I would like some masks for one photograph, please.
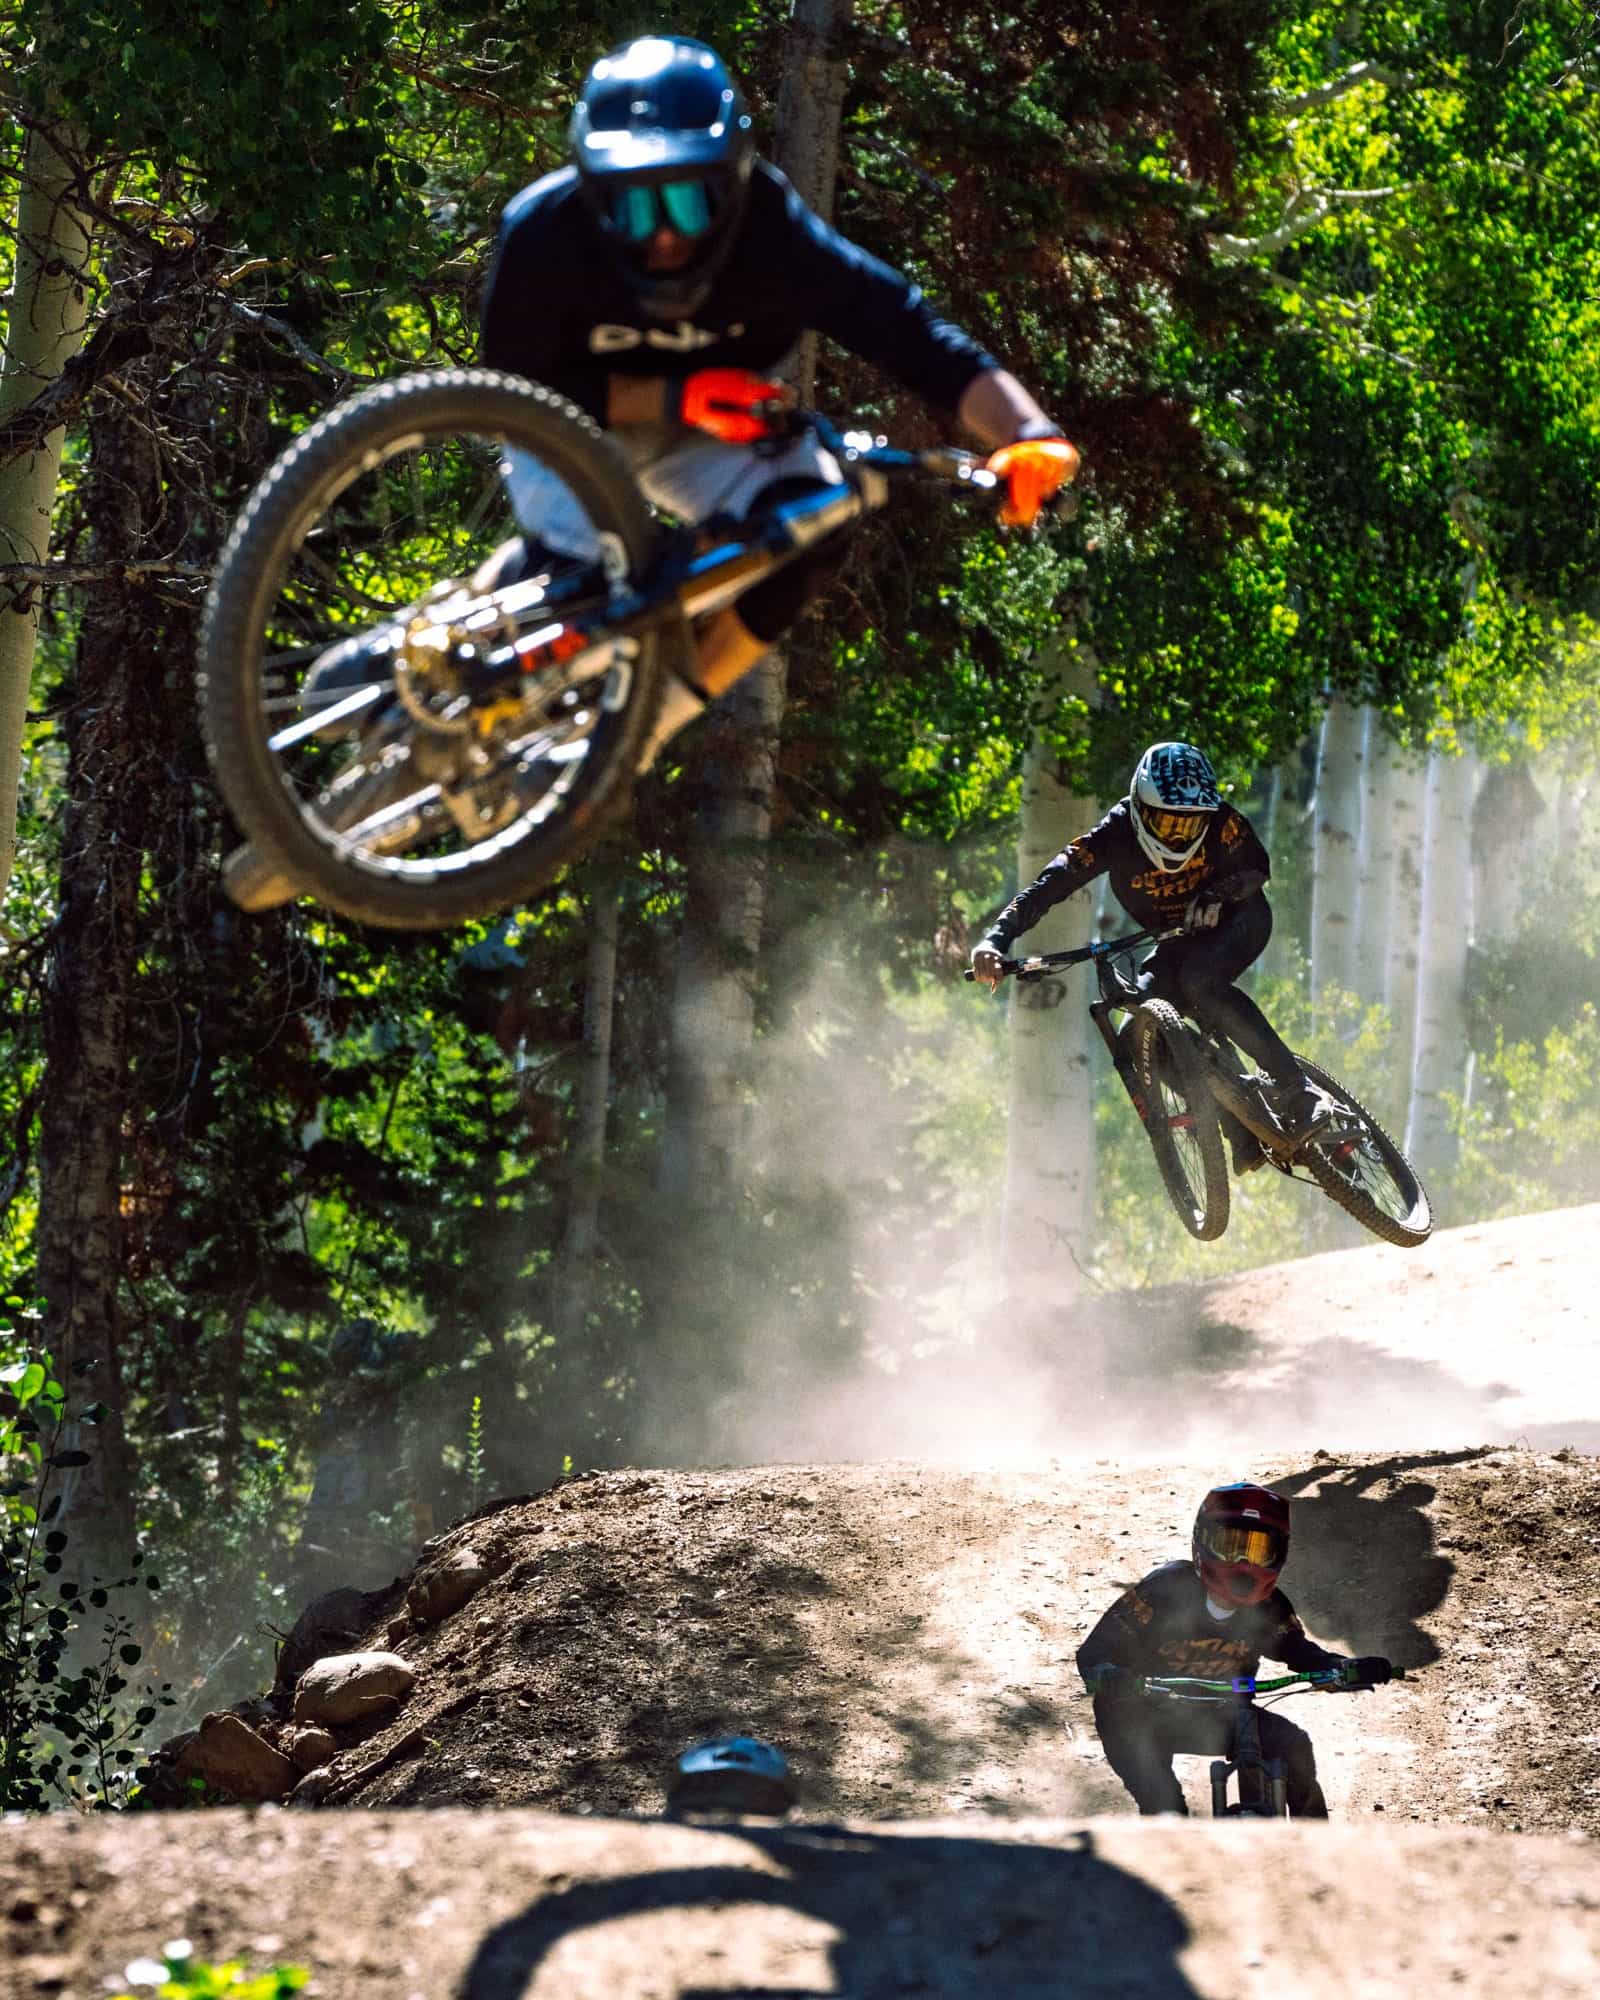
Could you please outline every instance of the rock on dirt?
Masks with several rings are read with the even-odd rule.
[[[399,1707],[416,1680],[413,1668],[395,1653],[378,1651],[332,1655],[319,1660],[302,1674],[295,1690],[294,1717],[297,1724],[338,1727],[364,1721]]]

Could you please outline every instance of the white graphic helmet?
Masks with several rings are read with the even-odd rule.
[[[1190,860],[1202,844],[1211,815],[1220,810],[1222,801],[1213,767],[1204,753],[1189,744],[1174,742],[1153,744],[1141,757],[1130,784],[1129,809],[1137,839],[1144,852],[1162,873],[1176,873]]]

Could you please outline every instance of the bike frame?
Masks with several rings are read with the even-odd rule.
[[[1113,1017],[1132,1013],[1140,1004],[1140,995],[1114,962],[1146,944],[1157,944],[1190,934],[1180,926],[1163,931],[1144,930],[1070,951],[1037,954],[1023,959],[1002,961],[1007,972],[1021,983],[1032,983],[1082,963],[1094,963],[1100,996],[1088,1010],[1141,1122],[1148,1125],[1148,1109],[1132,1065],[1122,1045],[1121,1026]],[[1287,1156],[1295,1149],[1247,1082],[1239,1057],[1228,1042],[1199,1023],[1190,1022],[1195,1043],[1202,1057],[1213,1097],[1258,1139],[1280,1171],[1293,1178],[1300,1178]]]
[[[612,590],[601,635],[607,642],[642,632],[659,623],[666,609],[690,623],[731,605],[759,581],[808,552],[820,541],[886,504],[894,477],[922,476],[991,502],[1002,496],[1003,482],[980,456],[949,446],[907,452],[865,431],[842,431],[817,411],[775,410],[771,443],[775,448],[809,432],[838,463],[845,483],[785,502],[760,515],[745,531],[704,549],[696,532],[675,537],[647,578],[634,588]],[[466,678],[475,702],[486,699],[512,675],[544,662],[546,648],[566,626],[541,589],[522,582],[484,593],[451,612],[450,625],[486,625],[492,610],[508,641],[482,654]],[[568,677],[582,672],[582,657],[568,662]]]
[[[1230,1756],[1211,1761],[1208,1771],[1214,1817],[1230,1816],[1227,1789],[1230,1778],[1238,1776],[1239,1812],[1246,1816],[1284,1817],[1287,1812],[1287,1767],[1282,1759],[1262,1756],[1257,1696],[1267,1694],[1270,1706],[1295,1694],[1310,1692],[1359,1692],[1369,1690],[1371,1683],[1351,1678],[1348,1665],[1263,1679],[1253,1677],[1213,1680],[1173,1676],[1138,1676],[1133,1684],[1143,1693],[1217,1706],[1230,1699],[1234,1707]],[[1392,1668],[1392,1679],[1405,1679],[1405,1669]]]

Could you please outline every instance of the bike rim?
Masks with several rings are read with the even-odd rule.
[[[1348,1130],[1318,1145],[1321,1153],[1351,1188],[1396,1223],[1406,1227],[1418,1226],[1420,1201],[1415,1189],[1396,1174],[1383,1147],[1364,1123],[1358,1129]]]
[[[604,605],[610,585],[600,564],[554,557],[522,589],[491,600],[462,584],[452,600],[447,590],[517,532],[502,482],[505,443],[489,432],[411,426],[391,443],[367,449],[296,519],[257,625],[256,713],[261,737],[304,828],[340,862],[403,886],[467,873],[495,862],[572,804],[627,697],[630,659],[566,643],[563,611],[574,604]],[[462,686],[453,648],[462,642],[493,649],[549,631],[492,713]],[[308,690],[333,647],[382,631],[401,640],[380,663],[360,660]]]
[[[1158,1076],[1156,1082],[1156,1107],[1172,1156],[1178,1165],[1195,1214],[1204,1212],[1207,1181],[1204,1156],[1199,1142],[1196,1116],[1186,1097],[1164,1077]]]

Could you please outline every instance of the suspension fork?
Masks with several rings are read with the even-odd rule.
[[[1147,1104],[1133,1064],[1126,1051],[1122,1027],[1113,1025],[1111,1018],[1114,1012],[1128,1013],[1126,1001],[1103,998],[1089,1006],[1090,1016],[1106,1044],[1116,1071],[1126,1090],[1142,1123],[1148,1124]]]

